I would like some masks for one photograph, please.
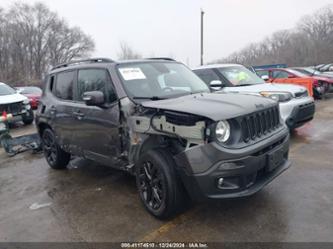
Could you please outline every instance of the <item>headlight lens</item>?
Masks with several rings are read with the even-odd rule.
[[[290,101],[293,97],[293,95],[291,93],[287,92],[260,92],[260,93],[262,96],[270,98],[278,102],[285,102]]]
[[[228,122],[226,121],[219,121],[216,126],[215,134],[218,141],[223,143],[227,141],[230,137],[230,126]]]
[[[30,110],[31,108],[29,99],[25,99],[22,103],[22,106],[23,110]]]

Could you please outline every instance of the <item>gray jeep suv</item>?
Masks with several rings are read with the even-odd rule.
[[[171,59],[162,58],[117,62],[107,59],[92,59],[67,63],[55,67],[48,73],[43,94],[36,118],[36,124],[43,142],[44,154],[49,165],[55,169],[65,169],[72,155],[82,157],[135,174],[138,191],[145,208],[153,215],[159,218],[166,218],[181,210],[189,200],[232,198],[251,195],[258,191],[290,166],[288,159],[289,141],[289,132],[281,120],[278,105],[275,101],[262,97],[238,94],[212,94],[207,85],[188,68],[184,65]]]

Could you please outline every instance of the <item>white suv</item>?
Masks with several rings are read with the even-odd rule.
[[[314,100],[308,93],[306,88],[300,86],[288,84],[283,84],[267,83],[242,65],[234,64],[217,64],[215,65],[210,65],[199,67],[193,70],[205,83],[218,92],[238,93],[259,95],[271,98],[279,102],[280,112],[282,118],[291,130],[299,127],[313,119],[315,108]]]
[[[29,102],[28,98],[20,94],[15,90],[6,84],[0,82],[0,116],[6,114],[13,114],[13,118],[8,122],[12,123],[20,121],[24,121],[22,122],[27,125],[32,123],[34,119],[34,115]]]

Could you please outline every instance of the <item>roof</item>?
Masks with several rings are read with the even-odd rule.
[[[289,66],[286,64],[268,64],[266,65],[257,65],[252,67],[256,70],[259,69],[266,69],[281,68],[286,68]]]
[[[197,67],[192,69],[192,70],[205,69],[221,68],[229,67],[240,66],[244,66],[240,64],[209,64],[211,65],[206,65]]]
[[[169,62],[176,62],[178,61],[168,58],[160,57],[162,58],[151,58],[135,59],[126,60],[116,61],[113,63],[118,64],[125,64],[129,63],[146,62],[162,61]]]
[[[164,57],[159,57],[155,58],[151,58],[137,59],[118,61],[114,61],[110,59],[106,58],[88,58],[88,59],[72,61],[60,64],[53,67],[50,71],[51,72],[57,72],[62,71],[68,69],[74,69],[82,67],[86,67],[92,65],[96,66],[96,65],[104,67],[104,66],[112,64],[123,64],[130,63],[156,61],[161,61],[176,62],[175,60],[170,58]]]

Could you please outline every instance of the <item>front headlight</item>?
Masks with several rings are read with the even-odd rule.
[[[270,92],[264,91],[266,92],[260,92],[260,93],[262,96],[270,98],[278,102],[285,102],[290,101],[293,97],[293,95],[291,93],[287,92]]]
[[[22,103],[22,106],[23,110],[30,110],[31,108],[29,99],[25,99]]]
[[[223,143],[227,141],[230,137],[230,126],[228,122],[226,121],[219,121],[216,126],[215,133],[216,138],[218,141]]]

